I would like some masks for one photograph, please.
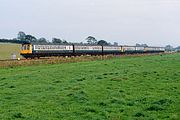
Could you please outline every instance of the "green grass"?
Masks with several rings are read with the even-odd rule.
[[[38,120],[57,120],[61,119],[66,120],[121,120],[133,119],[142,120],[146,119],[149,120],[165,119],[174,120],[180,120],[180,54],[172,54],[170,55],[147,56],[141,57],[132,57],[116,58],[109,60],[88,62],[70,63],[49,65],[29,66],[23,67],[1,68],[0,71],[0,119],[7,120],[13,119]]]
[[[0,43],[0,60],[7,59],[11,59],[11,55],[12,53],[16,54],[17,57],[21,57],[20,54],[21,45],[17,44]]]

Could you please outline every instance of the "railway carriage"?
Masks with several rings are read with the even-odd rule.
[[[122,52],[122,46],[103,46],[103,53],[106,54],[121,54]]]
[[[138,53],[144,53],[145,47],[137,46],[135,48],[135,52]]]
[[[123,52],[126,54],[132,54],[136,52],[136,47],[134,46],[123,46]]]
[[[87,45],[89,46],[85,45],[74,45],[74,54],[77,55],[87,55],[85,54],[94,55],[101,55],[102,53],[102,46],[94,45],[96,46],[92,45]]]
[[[160,53],[165,51],[165,48],[161,47],[145,47],[145,53]]]
[[[22,46],[21,55],[25,57],[26,58],[44,57],[57,56],[71,56],[73,52],[73,46],[71,45],[39,45],[27,44],[23,44]]]
[[[73,49],[73,46],[69,45],[33,45],[33,51],[35,51],[37,53],[59,53],[61,50],[62,55],[64,53],[72,53]]]

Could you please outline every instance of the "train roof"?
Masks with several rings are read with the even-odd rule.
[[[66,44],[58,44],[50,43],[52,44],[48,43],[32,43],[26,42],[28,43],[22,43],[25,44],[40,45],[70,45],[83,46],[100,46],[102,45],[88,44],[72,44],[74,43]],[[120,45],[116,46],[112,45],[103,45],[105,46],[109,47],[107,46],[112,47],[139,47],[152,48],[165,48],[165,47],[151,46],[134,46],[130,45],[132,46],[124,45]]]

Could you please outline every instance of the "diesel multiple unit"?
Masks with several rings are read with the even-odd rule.
[[[28,44],[22,44],[21,55],[25,57],[26,58],[33,58],[38,57],[38,58],[42,57],[59,56],[70,56],[89,55],[98,55],[115,54],[113,55],[121,54],[125,54],[144,53],[158,53],[163,52],[166,50],[162,47],[150,47],[126,46],[110,46],[92,45],[46,45]]]

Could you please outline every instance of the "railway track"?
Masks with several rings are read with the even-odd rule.
[[[1,62],[8,61],[17,61],[17,59],[2,59],[4,60],[0,60]]]
[[[50,58],[44,58],[32,59],[28,59],[23,58],[19,59],[6,59],[0,60],[0,62],[4,62],[8,61],[6,62],[11,61],[25,61],[38,60],[43,60],[52,59]]]

